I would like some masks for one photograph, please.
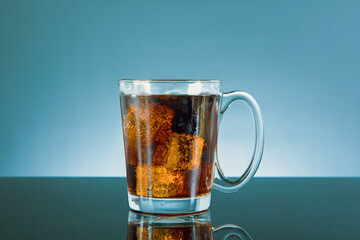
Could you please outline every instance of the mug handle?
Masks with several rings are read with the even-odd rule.
[[[234,92],[223,93],[220,109],[219,121],[221,121],[224,113],[227,109],[234,101],[239,100],[243,101],[247,104],[250,109],[252,113],[253,119],[255,123],[255,145],[251,161],[245,172],[237,179],[230,179],[225,176],[220,166],[217,151],[216,154],[216,163],[215,163],[218,174],[217,182],[218,183],[214,182],[214,188],[220,191],[229,193],[237,191],[246,185],[255,174],[259,166],[263,154],[264,140],[264,133],[262,117],[260,108],[258,104],[254,98],[249,94],[245,92],[239,91],[232,91]]]
[[[245,230],[238,226],[233,224],[226,224],[221,226],[213,228],[213,231],[214,233],[218,231],[218,232],[221,236],[219,239],[225,240],[231,237],[235,236],[242,240],[252,240],[252,239],[248,233]]]

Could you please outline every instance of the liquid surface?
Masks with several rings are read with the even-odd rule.
[[[160,95],[142,96],[122,95],[121,100],[125,153],[127,168],[128,189],[131,194],[138,196],[161,198],[175,198],[200,196],[210,192],[213,181],[213,170],[217,136],[218,107],[220,97],[216,95]]]

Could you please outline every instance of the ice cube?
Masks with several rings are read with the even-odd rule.
[[[150,164],[139,164],[136,168],[136,195],[142,196],[162,198],[174,197],[179,196],[183,192],[185,180],[185,174],[182,172],[173,172],[168,170],[163,166],[154,166]]]
[[[165,145],[161,145],[157,147],[153,159],[153,164],[158,165],[164,166],[168,170],[172,171],[183,170],[194,170],[199,169],[201,161],[202,153],[205,141],[202,137],[186,134],[172,133],[167,144]]]
[[[142,145],[147,145],[160,141],[168,136],[171,132],[172,120],[174,116],[173,110],[166,106],[159,104],[153,104],[155,103],[141,101],[139,104],[130,105],[127,110],[124,122],[123,128],[124,134],[129,144],[138,143]]]

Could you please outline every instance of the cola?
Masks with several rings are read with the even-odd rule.
[[[204,196],[210,193],[213,182],[213,175],[215,152],[217,141],[217,127],[220,95],[121,95],[121,104],[126,164],[127,170],[128,189],[129,193],[135,196],[158,198],[184,198]]]

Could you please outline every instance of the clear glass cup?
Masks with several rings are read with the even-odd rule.
[[[225,240],[231,237],[236,237],[239,239],[248,240],[252,239],[248,233],[242,228],[233,224],[225,224],[218,227],[212,227],[211,222],[211,216],[210,211],[189,215],[166,216],[162,215],[150,215],[137,213],[130,211],[128,216],[127,239],[130,240],[149,240],[154,239],[158,240],[162,239],[193,240],[197,239],[208,240],[220,239]]]
[[[260,163],[263,150],[264,136],[262,119],[260,109],[254,98],[247,93],[240,91],[235,91],[227,93],[222,93],[222,85],[220,80],[179,80],[157,79],[147,80],[119,79],[121,111],[125,152],[129,202],[130,208],[137,211],[152,213],[189,213],[203,211],[209,208],[212,188],[227,192],[232,192],[240,189],[253,177]],[[220,167],[216,152],[219,123],[222,116],[231,103],[236,100],[242,100],[250,107],[255,123],[255,146],[253,156],[248,167],[238,179],[230,179],[226,177]],[[217,180],[214,184],[215,168],[217,169]]]

